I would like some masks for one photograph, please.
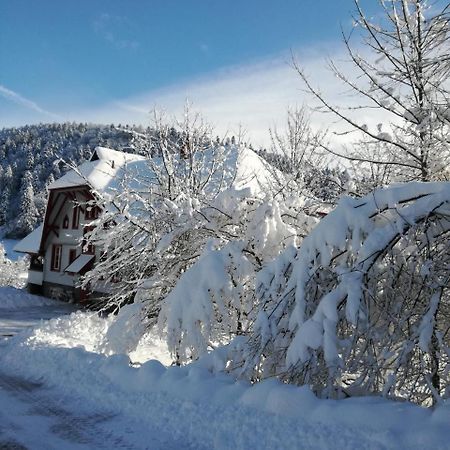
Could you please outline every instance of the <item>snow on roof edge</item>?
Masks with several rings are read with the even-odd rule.
[[[64,272],[74,273],[78,273],[90,262],[94,259],[94,255],[90,254],[81,254],[64,269]]]
[[[56,180],[48,186],[48,190],[79,187],[81,186],[90,185],[97,189],[101,189],[108,184],[109,180],[113,179],[119,169],[130,163],[146,160],[140,155],[122,152],[105,147],[96,147],[93,155],[89,161],[85,161],[75,169],[70,170],[60,178]],[[100,184],[95,183],[100,179]]]
[[[38,254],[40,246],[42,235],[43,228],[43,224],[40,224],[37,228],[20,241],[14,246],[13,250],[20,253],[34,254]]]
[[[101,160],[105,160],[125,163],[126,162],[137,161],[145,159],[145,157],[141,155],[131,153],[123,152],[107,147],[98,146],[94,148],[94,152],[89,162],[96,161],[95,157]]]

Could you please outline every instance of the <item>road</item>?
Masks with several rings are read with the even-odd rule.
[[[0,309],[0,338],[10,337],[30,327],[34,326],[44,320],[46,320],[66,314],[69,314],[77,309],[74,306],[69,304],[61,303],[61,305],[51,305],[33,306],[15,309]]]
[[[160,430],[152,429],[151,425],[110,411],[102,410],[99,406],[86,403],[81,404],[75,399],[60,398],[57,391],[40,383],[30,382],[19,377],[12,377],[0,372],[0,449],[5,450],[21,449],[40,450],[105,449],[167,449],[184,448],[180,443],[171,443],[171,437],[163,434]]]
[[[106,410],[94,402],[90,403],[85,399],[81,400],[76,397],[75,389],[70,399],[66,391],[62,394],[56,387],[48,386],[41,382],[31,382],[19,376],[13,376],[0,366],[0,450],[14,450],[111,449],[156,449],[187,448],[181,442],[173,442],[173,438],[152,427],[149,423],[133,418],[129,418],[119,413]],[[74,311],[76,307],[62,303],[61,305],[37,306],[14,309],[0,309],[0,353],[10,337],[41,322]]]

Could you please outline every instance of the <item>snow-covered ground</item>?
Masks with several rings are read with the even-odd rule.
[[[41,297],[31,295],[22,290],[11,287],[0,287],[0,338],[14,335],[25,329],[42,323],[42,321],[73,312],[76,308],[72,305],[59,302]]]
[[[405,403],[388,401],[378,398],[356,398],[337,401],[317,399],[307,387],[300,388],[269,380],[252,387],[248,383],[235,381],[227,375],[213,375],[209,369],[213,362],[208,358],[186,367],[167,367],[151,357],[169,361],[164,344],[155,335],[147,335],[130,360],[130,355],[112,353],[105,344],[105,338],[115,318],[100,318],[95,313],[78,311],[68,315],[42,322],[0,342],[0,448],[60,449],[115,448],[157,449],[162,448],[231,449],[317,448],[354,449],[446,449],[450,448],[450,405],[441,405],[433,411]],[[0,318],[5,317],[5,313],[23,314],[25,329],[29,324],[28,311],[49,313],[47,301],[35,298],[32,308],[11,305],[0,310]],[[16,297],[21,306],[32,299],[22,291],[16,291],[14,296],[8,288],[0,288],[0,297]],[[53,309],[56,315],[64,312]]]
[[[0,240],[0,244],[2,244],[4,248],[7,258],[11,260],[12,261],[16,261],[20,258],[24,256],[24,254],[16,252],[13,250],[15,245],[19,242],[19,240],[9,239],[4,238]]]

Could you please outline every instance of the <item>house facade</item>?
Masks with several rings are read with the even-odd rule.
[[[144,160],[139,156],[120,152],[110,149],[97,147],[90,161],[72,170],[50,185],[44,222],[15,246],[15,251],[30,254],[30,265],[28,273],[28,288],[30,292],[71,302],[82,302],[108,293],[107,285],[84,290],[79,287],[80,277],[90,270],[101,255],[101,250],[86,241],[86,234],[91,230],[100,211],[97,206],[93,206],[94,193],[106,192],[111,186],[111,182],[118,177],[118,172],[123,170],[125,165]]]

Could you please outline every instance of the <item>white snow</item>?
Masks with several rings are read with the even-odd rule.
[[[280,178],[282,177],[281,173],[275,168],[269,168],[268,162],[266,162],[252,150],[244,147],[242,148],[237,147],[231,152],[229,157],[232,161],[227,162],[226,164],[236,170],[234,181],[232,186],[236,189],[250,188],[253,194],[256,195],[268,192],[268,188],[276,182],[271,172],[275,172],[278,173]]]
[[[450,406],[444,402],[433,410],[374,397],[364,397],[342,400],[318,400],[307,387],[297,387],[269,379],[253,386],[246,382],[236,381],[226,374],[213,374],[211,370],[218,355],[213,353],[186,367],[166,367],[156,360],[131,365],[129,356],[124,354],[106,355],[101,352],[101,344],[115,318],[102,318],[93,313],[77,312],[72,315],[51,320],[2,342],[0,346],[0,445],[4,439],[34,448],[113,448],[112,437],[120,448],[120,442],[128,442],[128,448],[269,449],[278,448],[337,449],[448,449],[448,425],[450,421]],[[58,430],[69,423],[75,424],[84,440],[80,443],[74,430],[70,429],[63,436]],[[18,300],[25,292],[19,291],[12,295]],[[26,411],[41,407],[30,416]],[[13,415],[4,414],[6,407]],[[33,435],[40,443],[33,444]]]
[[[68,266],[63,270],[66,272],[75,273],[79,273],[88,263],[94,259],[94,255],[88,254],[81,254]]]
[[[50,185],[49,189],[69,188],[88,185],[100,192],[114,191],[119,185],[119,179],[126,176],[129,182],[139,172],[141,180],[152,180],[152,166],[162,165],[158,158],[153,158],[151,165],[144,156],[120,152],[109,148],[97,147],[93,158],[70,171]],[[222,155],[226,161],[224,165],[229,173],[223,174],[219,170],[216,174],[217,181],[208,184],[216,186],[228,178],[233,177],[232,184],[236,189],[251,187],[253,191],[262,192],[267,186],[268,181],[273,179],[265,162],[253,151],[247,148],[233,147]],[[210,165],[216,164],[217,152],[212,150],[204,152],[201,156],[204,160],[203,169],[207,175]]]
[[[79,320],[77,331],[84,346],[75,346],[75,330],[67,340],[63,325],[58,332],[56,326],[42,327],[12,339],[0,350],[0,366],[5,373],[43,382],[54,390],[61,398],[76,397],[97,410],[106,410],[148,423],[150,431],[154,427],[183,440],[189,448],[245,449],[254,448],[328,448],[350,449],[357,448],[420,449],[427,448],[448,449],[448,422],[450,418],[450,408],[444,405],[434,410],[423,409],[407,403],[398,403],[376,398],[360,398],[337,401],[317,399],[306,386],[302,388],[286,385],[273,380],[267,380],[254,386],[244,382],[238,382],[226,375],[213,375],[208,369],[209,359],[184,367],[164,367],[159,361],[151,360],[137,367],[131,367],[128,355],[107,356],[86,350],[88,336],[101,327],[99,318],[87,322],[84,330]]]
[[[124,153],[112,149],[101,147],[96,147],[92,160],[85,162],[75,169],[71,170],[48,186],[50,190],[54,189],[69,188],[80,186],[90,186],[99,191],[104,191],[121,170],[126,167],[129,171],[134,164],[144,161],[145,158],[139,155]],[[97,155],[98,159],[95,159]]]
[[[13,249],[15,252],[33,254],[38,254],[42,236],[43,228],[43,224],[40,224],[37,228],[20,241],[16,243]]]
[[[0,337],[15,335],[24,329],[34,326],[41,323],[42,319],[47,319],[69,313],[75,309],[74,306],[60,302],[28,294],[23,290],[12,287],[2,286],[0,289]]]
[[[0,315],[2,310],[9,310],[21,308],[25,308],[42,306],[49,305],[54,305],[59,303],[44,297],[41,297],[29,294],[23,290],[12,287],[0,287]]]
[[[3,248],[7,258],[12,261],[16,261],[24,256],[20,253],[14,250],[15,246],[19,243],[19,240],[13,239],[0,239],[0,245],[4,247]]]

